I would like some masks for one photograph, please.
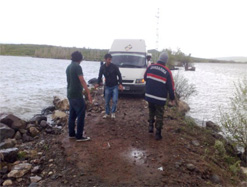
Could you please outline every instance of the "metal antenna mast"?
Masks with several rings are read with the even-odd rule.
[[[158,7],[157,14],[155,17],[156,17],[156,48],[157,52],[156,59],[158,59],[158,55],[159,43],[159,17],[160,19],[159,13],[159,9]]]

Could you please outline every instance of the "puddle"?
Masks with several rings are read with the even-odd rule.
[[[144,164],[146,157],[145,151],[137,149],[131,148],[133,149],[131,149],[124,153],[125,158],[126,158],[131,162],[133,162],[137,164]]]

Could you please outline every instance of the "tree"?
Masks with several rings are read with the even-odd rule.
[[[235,92],[232,98],[230,103],[231,103],[229,111],[223,112],[221,110],[221,118],[220,120],[225,133],[227,137],[237,144],[236,145],[241,147],[244,151],[244,156],[243,160],[247,163],[247,81],[246,77],[243,81],[239,81],[239,83],[235,85]]]
[[[189,79],[187,79],[183,76],[178,73],[174,76],[175,88],[176,97],[179,99],[188,99],[191,95],[196,94],[196,88],[194,84],[190,84],[188,80]]]

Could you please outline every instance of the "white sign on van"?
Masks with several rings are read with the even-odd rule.
[[[131,49],[132,49],[132,47],[130,43],[129,45],[125,47],[125,50],[128,51]]]

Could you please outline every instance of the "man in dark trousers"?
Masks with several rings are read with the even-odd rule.
[[[72,138],[76,138],[78,142],[79,141],[86,141],[91,139],[88,137],[83,137],[85,115],[86,107],[82,92],[84,88],[88,96],[88,100],[92,103],[92,99],[88,88],[83,76],[82,69],[80,65],[83,59],[83,58],[82,54],[78,51],[76,51],[72,53],[71,57],[72,63],[67,67],[66,71],[67,79],[67,96],[69,101],[70,107],[69,120],[68,124],[69,132],[69,137]],[[77,117],[77,132],[75,132],[75,121]]]
[[[157,140],[161,140],[162,138],[161,131],[163,126],[163,122],[164,106],[166,103],[167,97],[169,93],[169,98],[171,101],[170,105],[175,105],[174,84],[174,83],[171,71],[165,66],[168,60],[168,56],[166,52],[162,52],[158,60],[157,64],[153,64],[148,67],[145,73],[144,78],[146,82],[146,87],[145,100],[148,101],[149,115],[149,133],[153,133],[154,123],[155,122],[156,131],[155,138]]]
[[[105,64],[103,64],[100,68],[98,79],[98,84],[95,85],[95,88],[99,87],[102,81],[102,75],[104,75],[105,79],[105,112],[106,112],[104,116],[103,117],[104,119],[110,117],[110,106],[109,104],[112,96],[113,105],[112,103],[111,116],[111,118],[115,119],[115,114],[117,106],[118,96],[118,89],[123,90],[121,73],[120,73],[119,69],[116,65],[111,63],[112,58],[111,54],[106,54],[104,58],[105,60]]]

